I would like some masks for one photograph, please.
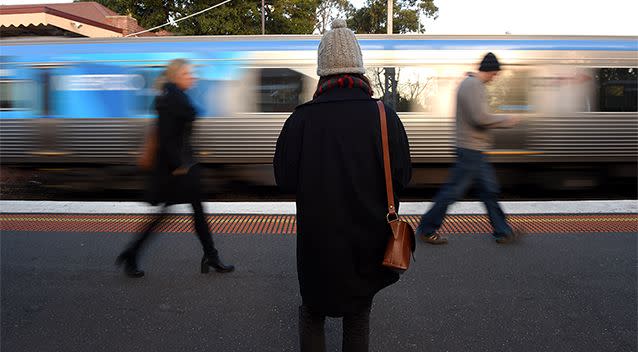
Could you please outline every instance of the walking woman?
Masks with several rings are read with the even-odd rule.
[[[320,78],[313,100],[297,107],[285,123],[278,140],[274,160],[275,177],[278,185],[286,192],[296,194],[297,218],[297,267],[302,303],[299,312],[299,327],[301,351],[325,351],[324,321],[326,316],[343,318],[343,351],[368,351],[369,317],[373,298],[378,291],[396,282],[399,278],[398,274],[382,266],[384,251],[391,233],[386,220],[387,206],[379,113],[363,64],[361,50],[353,32],[347,28],[344,20],[334,20],[331,31],[324,34],[318,49],[318,74]],[[411,168],[408,141],[403,126],[396,113],[390,108],[386,107],[392,173],[396,194],[409,183]]]
[[[199,183],[200,175],[199,167],[194,159],[191,141],[193,123],[196,116],[196,112],[185,91],[192,87],[195,81],[190,64],[184,59],[175,59],[169,64],[158,82],[161,93],[156,98],[154,103],[157,113],[158,149],[149,179],[148,200],[152,205],[163,204],[162,210],[118,257],[116,263],[124,266],[125,275],[136,278],[144,276],[144,272],[138,268],[138,257],[143,246],[152,236],[154,229],[161,223],[168,205],[187,203],[192,205],[195,231],[203,248],[204,255],[201,261],[201,273],[208,273],[211,266],[218,272],[226,273],[234,270],[234,266],[222,264],[214,244],[203,212],[201,188]]]

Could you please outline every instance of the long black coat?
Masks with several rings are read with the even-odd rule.
[[[159,141],[156,158],[156,162],[150,175],[147,199],[151,204],[165,203],[169,204],[190,203],[194,201],[201,201],[201,196],[199,178],[200,171],[195,162],[191,140],[193,123],[196,117],[196,111],[186,94],[175,85],[167,82],[164,87],[162,93],[156,97],[154,104],[158,117],[157,122]],[[187,175],[175,176],[171,173],[179,167],[191,167]]]
[[[274,162],[276,182],[284,191],[296,194],[297,216],[297,266],[301,295],[304,303],[312,309],[331,316],[337,316],[356,311],[368,304],[379,290],[397,281],[400,276],[382,266],[383,255],[391,231],[386,221],[387,205],[379,117],[376,101],[359,89],[338,88],[326,92],[312,101],[298,107],[287,120],[278,139]],[[392,171],[395,194],[395,205],[399,204],[397,195],[410,182],[411,166],[408,141],[403,125],[394,111],[386,106]]]

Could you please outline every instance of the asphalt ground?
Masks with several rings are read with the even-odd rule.
[[[300,302],[295,270],[295,235],[216,235],[215,240],[224,260],[238,266],[234,273],[201,275],[198,270],[201,250],[195,236],[190,234],[161,234],[151,244],[140,264],[147,274],[143,279],[128,279],[112,265],[116,255],[131,238],[131,234],[87,233],[3,232],[0,236],[1,256],[1,351],[297,351],[297,310]],[[637,351],[637,342],[636,233],[606,233],[602,234],[560,234],[530,235],[514,245],[498,245],[487,235],[454,235],[447,246],[434,247],[418,242],[416,261],[398,283],[382,291],[373,301],[370,351]],[[341,342],[340,320],[328,319],[327,329],[328,351],[339,351]]]

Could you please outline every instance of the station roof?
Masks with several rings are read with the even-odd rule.
[[[76,2],[74,3],[27,5],[10,5],[0,6],[0,30],[2,37],[29,36],[47,36],[94,37],[122,37],[128,34],[144,30],[131,16],[121,15],[106,7],[95,2]],[[148,33],[152,37],[154,33]]]

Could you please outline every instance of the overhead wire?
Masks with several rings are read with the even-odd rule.
[[[195,13],[175,20],[170,20],[166,23],[146,30],[126,35],[125,37],[137,36],[137,35],[145,33],[164,27],[168,25],[175,25],[176,23],[181,21],[198,15],[213,9],[231,1],[233,0],[226,0],[222,2]]]

